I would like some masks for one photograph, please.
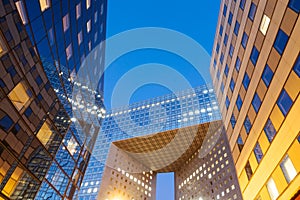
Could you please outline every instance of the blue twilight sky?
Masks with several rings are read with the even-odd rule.
[[[119,0],[108,0],[107,23],[107,38],[127,30],[144,27],[161,27],[175,30],[187,35],[195,40],[211,55],[214,39],[219,9],[220,4],[220,0],[191,0],[187,1],[177,0],[129,0],[125,1]],[[169,66],[174,69],[188,80],[192,86],[202,85],[203,81],[195,69],[184,59],[179,56],[172,53],[156,49],[141,49],[125,54],[114,61],[105,72],[104,95],[106,109],[111,109],[111,97],[114,89],[121,77],[126,74],[130,70],[137,66],[150,63],[157,63]],[[150,84],[138,85],[138,89],[134,91],[123,91],[131,94],[130,103],[139,101],[153,97],[170,93],[168,86],[161,86],[155,83]],[[173,173],[169,174],[162,174],[158,176],[157,200],[174,200],[174,184],[169,182],[173,180]],[[135,79],[144,79],[149,75],[146,73],[135,77],[130,77],[128,81]],[[178,91],[185,88],[178,84]],[[172,74],[169,78],[172,80]]]

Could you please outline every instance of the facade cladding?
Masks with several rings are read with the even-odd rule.
[[[0,2],[0,87],[1,100],[0,107],[0,199],[75,199],[79,190],[90,156],[90,151],[93,146],[92,138],[86,137],[86,132],[97,130],[97,126],[90,130],[86,126],[91,122],[85,122],[83,127],[75,126],[71,111],[76,109],[78,105],[72,98],[72,88],[77,84],[74,80],[82,62],[89,53],[105,39],[106,2],[95,0],[72,1],[28,0],[5,0]],[[99,83],[99,91],[90,91],[90,95],[94,95],[97,101],[97,110],[102,110],[102,100],[103,78]],[[95,118],[95,113],[87,118]],[[97,117],[102,113],[96,113]]]
[[[231,154],[225,140],[210,139],[210,145],[205,145],[208,153],[210,148],[219,151],[224,145],[224,149],[219,152],[227,156],[218,161],[220,155],[208,154],[202,158],[195,159],[190,170],[183,170],[182,166],[189,166],[186,162],[197,156],[207,132],[215,133],[212,138],[222,137],[225,133],[224,131],[218,132],[216,127],[220,128],[220,115],[214,92],[211,86],[202,86],[194,89],[151,99],[107,112],[103,121],[99,135],[81,187],[80,199],[96,199],[98,194],[98,199],[112,199],[116,198],[127,199],[155,199],[156,173],[161,172],[169,172],[174,171],[178,177],[176,183],[179,187],[179,180],[184,182],[180,189],[176,189],[176,199],[186,199],[200,197],[208,197],[216,199],[221,199],[225,196],[232,199],[242,199],[240,193],[233,163],[230,159]],[[206,183],[213,184],[209,189],[204,191],[209,194],[201,192],[190,193],[190,184],[202,184],[205,177]],[[211,169],[211,173],[205,169],[195,176],[194,167],[202,165],[208,165],[211,160],[218,162]],[[182,180],[190,176],[195,178],[191,180]],[[234,189],[230,189],[229,176]],[[229,184],[218,185],[222,180]],[[230,170],[226,174],[224,166]],[[185,188],[185,192],[178,192]],[[174,148],[167,147],[172,144]],[[225,166],[231,163],[231,167]],[[201,172],[201,180],[198,180]],[[222,167],[218,167],[219,162]],[[220,191],[217,195],[215,191]]]
[[[211,65],[211,73],[225,127],[244,200],[252,200],[299,199],[300,171],[300,137],[299,133],[300,103],[299,95],[300,87],[300,21],[299,17],[300,9],[300,0],[274,0],[270,1],[264,0],[223,0],[221,6]]]

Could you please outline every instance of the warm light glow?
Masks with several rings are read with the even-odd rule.
[[[260,26],[260,31],[264,34],[262,35],[266,35],[266,33],[270,23],[270,18],[268,16],[264,15]]]
[[[18,111],[22,109],[27,102],[28,102],[30,98],[29,99],[28,93],[22,82],[20,82],[9,94],[8,96],[17,109]]]

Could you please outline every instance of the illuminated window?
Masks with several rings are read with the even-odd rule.
[[[7,50],[5,45],[3,44],[5,44],[0,34],[0,57],[3,53],[7,52],[5,51]]]
[[[10,197],[13,193],[15,189],[18,184],[19,179],[21,178],[23,174],[23,170],[21,168],[17,167],[16,168],[13,173],[8,180],[2,191],[4,194]]]
[[[46,122],[45,122],[37,134],[37,137],[44,146],[46,147],[50,146],[47,144],[52,141],[53,133],[51,129],[50,128],[49,124]]]
[[[89,8],[91,5],[91,0],[86,0],[86,9],[90,9]]]
[[[68,141],[67,146],[67,148],[71,155],[75,155],[73,154],[76,153],[76,149],[78,145],[75,139],[73,137]]]
[[[66,49],[66,53],[67,59],[68,60],[71,58],[72,54],[72,43],[70,43]]]
[[[39,0],[41,9],[42,12],[50,7],[50,0]]]
[[[20,111],[25,105],[29,100],[31,95],[31,92],[28,88],[27,90],[21,81],[9,94],[8,96],[18,111]]]
[[[22,0],[18,1],[15,3],[19,14],[24,25],[27,24],[28,20],[26,15],[24,5]]]
[[[87,27],[87,32],[89,33],[91,30],[91,20],[89,20],[86,25]]]
[[[263,35],[266,35],[266,33],[268,29],[270,22],[270,18],[268,16],[264,15],[262,19],[260,27],[260,31],[261,31]]]
[[[276,200],[279,195],[279,193],[277,189],[276,185],[273,179],[274,178],[270,178],[268,182],[267,183],[267,189],[269,193],[271,200]]]
[[[78,34],[78,45],[80,45],[81,44],[83,39],[82,35],[82,31],[81,30]]]
[[[294,179],[297,174],[297,172],[293,164],[288,155],[286,155],[286,156],[281,163],[280,166],[283,173],[287,182],[288,183],[289,183]]]
[[[76,19],[78,19],[81,15],[81,2],[78,2],[80,3],[76,5]]]
[[[68,29],[70,24],[69,23],[69,14],[66,14],[63,18],[63,27],[65,33]]]

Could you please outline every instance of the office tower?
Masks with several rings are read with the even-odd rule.
[[[80,199],[155,199],[156,183],[156,174],[162,172],[175,172],[175,199],[221,199],[227,197],[233,199],[241,199],[241,195],[236,177],[227,139],[222,124],[214,92],[211,86],[201,86],[196,88],[147,100],[111,110],[106,112],[88,168],[79,195]]]
[[[97,0],[70,1],[46,0],[2,0],[0,4],[0,92],[1,96],[0,115],[0,199],[75,199],[77,194],[89,160],[93,142],[100,127],[89,119],[102,121],[98,118],[103,110],[102,102],[103,78],[99,82],[99,88],[92,90],[83,83],[76,82],[76,75],[85,59],[90,53],[96,49],[105,38],[106,2]],[[96,100],[96,111],[89,111],[87,106],[72,99],[72,89],[80,85]],[[86,114],[86,120],[81,120],[76,125],[72,111],[77,110]],[[98,48],[96,60],[104,57],[104,49]],[[103,64],[99,60],[100,69]]]
[[[300,169],[300,138],[299,134],[300,128],[299,120],[300,114],[300,101],[299,97],[300,83],[300,59],[299,55],[300,45],[299,41],[300,29],[299,13],[300,9],[300,1],[296,0],[223,0],[221,5],[211,65],[211,73],[221,112],[235,165],[240,186],[244,200],[299,199],[300,179],[299,173]]]

